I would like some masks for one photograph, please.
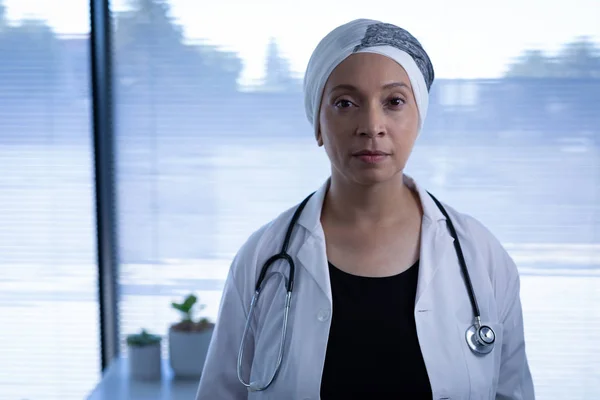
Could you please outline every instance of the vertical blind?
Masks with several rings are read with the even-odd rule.
[[[63,35],[49,19],[45,0],[23,1],[0,1],[0,399],[71,400],[82,399],[99,378],[98,321],[92,155],[90,127],[88,36],[85,32],[75,35]],[[89,14],[87,8],[73,7],[68,22],[88,29]]]

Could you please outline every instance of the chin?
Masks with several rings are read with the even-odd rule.
[[[381,170],[374,169],[370,170],[357,171],[352,174],[351,180],[360,185],[366,186],[370,186],[397,180],[398,176],[402,176],[402,171],[397,171]]]

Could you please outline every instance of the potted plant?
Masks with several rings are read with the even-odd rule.
[[[128,350],[128,359],[130,375],[133,379],[140,380],[153,380],[160,379],[161,375],[161,337],[153,334],[148,333],[144,328],[140,333],[128,335],[126,339]]]
[[[205,305],[198,304],[198,298],[192,294],[186,297],[182,303],[172,303],[172,307],[181,313],[181,321],[170,326],[169,333],[169,357],[170,365],[176,377],[181,378],[189,378],[196,379],[201,375],[204,365],[214,326],[207,318],[194,319],[194,313],[196,309],[203,309]]]

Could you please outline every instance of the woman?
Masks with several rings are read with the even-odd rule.
[[[254,233],[237,254],[226,282],[219,316],[196,399],[394,399],[534,399],[534,390],[526,356],[517,268],[499,242],[476,220],[439,203],[403,171],[426,116],[429,90],[435,76],[431,62],[419,42],[402,28],[372,20],[354,20],[335,29],[322,40],[311,57],[305,77],[306,114],[313,125],[318,146],[323,146],[331,162],[331,176],[316,193]],[[280,253],[288,227],[292,228],[286,251],[294,265],[292,291],[284,344],[280,349],[290,266],[280,258],[271,263],[262,282],[260,296],[251,311],[251,305],[263,265],[272,255]],[[468,278],[461,272],[461,257],[468,270]],[[472,328],[476,315],[481,314],[480,322]],[[246,344],[238,360],[241,340]],[[475,307],[468,290],[472,286]]]

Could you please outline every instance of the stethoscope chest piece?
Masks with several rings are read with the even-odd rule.
[[[496,336],[494,331],[488,325],[484,325],[472,324],[466,332],[466,340],[468,345],[472,351],[478,354],[488,354],[493,350],[495,343]]]

